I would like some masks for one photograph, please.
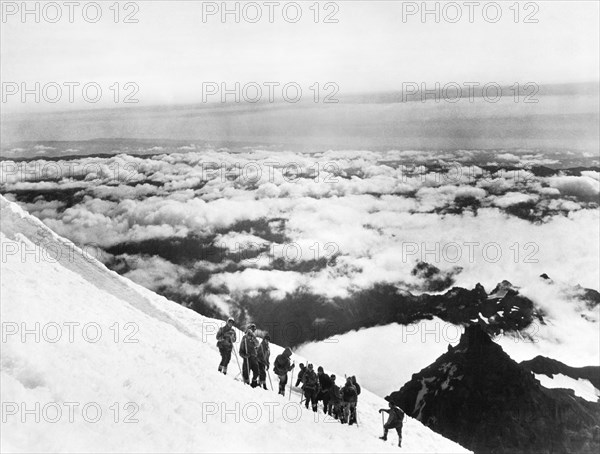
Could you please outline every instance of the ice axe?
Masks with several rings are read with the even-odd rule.
[[[239,374],[234,378],[237,378],[237,376],[242,375],[242,371],[239,360],[238,356],[236,351],[235,344],[233,344],[233,351],[235,356],[239,371]]]
[[[295,364],[294,362],[294,367],[292,367],[291,373],[290,388],[288,400],[289,402],[291,399],[292,387],[293,383],[293,379],[294,373]]]

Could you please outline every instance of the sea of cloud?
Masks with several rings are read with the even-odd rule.
[[[138,155],[120,154],[108,157],[73,157],[61,159],[1,160],[1,193],[18,203],[61,235],[80,245],[88,245],[104,263],[144,286],[176,298],[202,298],[223,315],[233,310],[241,297],[267,293],[271,299],[283,299],[292,292],[305,291],[328,298],[345,297],[383,282],[414,292],[431,291],[430,276],[412,272],[418,262],[428,262],[450,277],[449,284],[471,288],[479,281],[488,291],[505,278],[518,286],[526,286],[543,273],[568,284],[598,289],[598,259],[600,255],[599,172],[593,167],[577,172],[534,172],[536,165],[561,169],[560,159],[528,150],[490,153],[470,150],[442,153],[430,151],[330,151],[310,154],[279,150],[250,148],[240,151],[205,149],[190,146],[170,153]]]

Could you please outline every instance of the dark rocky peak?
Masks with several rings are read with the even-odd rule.
[[[544,388],[531,372],[511,359],[487,334],[484,327],[473,325],[467,327],[458,344],[452,347],[432,364],[414,375],[400,390],[392,393],[387,397],[400,406],[408,415],[417,419],[437,432],[478,453],[521,453],[596,452],[600,447],[600,404],[587,401],[574,395],[572,390]]]

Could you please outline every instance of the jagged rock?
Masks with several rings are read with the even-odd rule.
[[[254,322],[269,327],[273,340],[294,346],[311,340],[320,340],[356,329],[393,323],[408,325],[437,317],[444,321],[457,325],[465,326],[477,323],[484,327],[485,331],[493,335],[521,332],[524,337],[528,334],[524,332],[534,321],[544,323],[543,313],[531,300],[525,297],[507,280],[496,285],[490,296],[479,282],[472,290],[454,286],[443,294],[415,293],[387,284],[379,284],[370,289],[359,291],[346,298],[335,298],[328,300],[322,296],[303,292],[294,293],[282,300],[272,300],[267,293],[246,297],[240,314],[248,314]],[[324,320],[318,330],[313,327],[315,319]],[[301,330],[288,330],[289,325],[307,327]],[[436,274],[431,268],[420,268],[428,270]]]
[[[543,388],[531,372],[514,361],[492,340],[482,327],[474,325],[468,327],[457,345],[437,359],[434,363],[413,376],[399,391],[392,393],[388,398],[398,404],[408,415],[416,418],[439,433],[478,453],[518,453],[597,452],[600,447],[600,404],[587,401],[576,396],[571,390]]]
[[[596,388],[600,390],[600,366],[589,366],[576,368],[567,365],[557,360],[542,356],[537,356],[531,360],[521,362],[520,365],[536,374],[544,374],[551,378],[558,373],[575,379],[585,379],[590,381]]]

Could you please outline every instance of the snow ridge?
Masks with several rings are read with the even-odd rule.
[[[227,376],[217,373],[219,356],[214,335],[223,322],[205,317],[168,300],[118,275],[0,195],[2,263],[0,287],[2,328],[1,375],[2,426],[0,448],[4,452],[369,452],[467,452],[459,445],[435,433],[411,417],[405,421],[403,448],[396,447],[392,436],[386,444],[377,438],[381,433],[381,417],[376,410],[387,405],[382,398],[363,389],[358,405],[359,427],[348,427],[299,406],[299,394],[292,392],[291,401],[271,391],[252,389],[233,379],[239,369],[233,357]],[[283,350],[272,344],[271,361]],[[306,360],[294,354],[296,363]]]

